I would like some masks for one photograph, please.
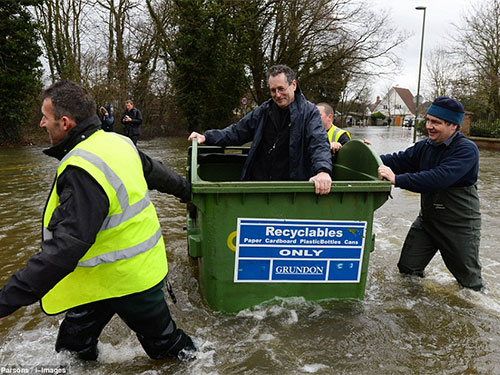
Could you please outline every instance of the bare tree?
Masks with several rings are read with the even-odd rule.
[[[356,0],[216,0],[209,2],[198,0],[43,0],[36,14],[43,25],[43,39],[52,79],[69,78],[85,84],[92,92],[99,103],[112,101],[115,105],[121,105],[126,97],[134,96],[145,109],[145,118],[151,113],[151,121],[158,122],[165,118],[163,110],[174,94],[178,104],[183,103],[185,113],[199,114],[189,123],[207,127],[215,119],[233,117],[241,95],[250,95],[253,103],[260,103],[269,97],[265,74],[269,66],[279,63],[287,64],[297,72],[304,91],[310,100],[330,102],[334,107],[340,102],[350,104],[367,84],[371,76],[381,74],[398,62],[392,50],[404,40],[405,36],[397,33],[391,28],[387,13],[373,13],[367,4]],[[183,56],[178,54],[183,50],[188,53]]]
[[[500,0],[487,0],[476,6],[472,5],[462,19],[461,23],[456,26],[455,47],[456,59],[464,65],[465,75],[456,83],[463,88],[462,97],[475,109],[476,113],[491,120],[500,117]]]
[[[397,32],[390,25],[390,20],[387,12],[374,13],[368,3],[351,0],[276,0],[274,1],[257,1],[255,14],[257,18],[256,24],[262,26],[253,30],[254,40],[261,42],[251,45],[254,62],[267,66],[277,63],[286,63],[297,71],[304,90],[310,98],[316,101],[328,101],[334,106],[347,94],[342,92],[354,81],[366,81],[371,77],[392,71],[399,60],[392,50],[407,38],[406,34]],[[269,97],[261,73],[266,69],[253,66],[251,71],[260,74],[253,79],[253,89],[258,102]]]
[[[455,78],[456,67],[449,52],[441,47],[439,47],[430,51],[426,59],[426,78],[427,84],[430,89],[430,91],[427,96],[433,98],[440,96],[451,95],[453,90],[453,85]]]
[[[106,12],[105,15],[106,19],[104,22],[107,26],[108,30],[107,67],[107,85],[110,87],[116,87],[116,91],[121,103],[127,96],[131,95],[130,74],[130,69],[129,65],[130,61],[129,51],[127,51],[127,46],[130,38],[129,34],[133,24],[129,24],[132,11],[139,7],[140,2],[132,0],[95,0],[97,5]],[[137,18],[136,22],[142,22],[141,18]]]
[[[83,56],[81,36],[84,28],[86,10],[89,6],[88,0],[43,0],[40,4],[36,5],[34,9],[37,20],[42,26],[40,29],[44,48],[48,62],[52,80],[61,79],[70,79],[81,83],[81,64]]]

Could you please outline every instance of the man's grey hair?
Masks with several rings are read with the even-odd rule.
[[[289,67],[285,65],[274,65],[269,68],[267,72],[267,79],[268,81],[270,77],[274,77],[282,73],[284,73],[286,76],[288,84],[292,84],[292,83],[296,78],[294,71]]]
[[[77,124],[87,119],[96,114],[96,105],[94,99],[86,89],[71,81],[64,80],[53,83],[50,87],[43,91],[41,96],[42,100],[51,99],[55,117],[57,119],[67,116],[76,122]]]

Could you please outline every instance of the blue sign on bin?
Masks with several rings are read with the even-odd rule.
[[[238,218],[235,264],[235,282],[274,282],[331,283],[348,282],[352,283],[359,282],[362,262],[367,221],[336,221]]]

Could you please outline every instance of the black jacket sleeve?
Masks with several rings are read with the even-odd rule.
[[[345,145],[348,141],[352,140],[351,139],[348,134],[349,133],[343,133],[339,138],[338,142],[342,145]]]
[[[161,161],[150,158],[148,155],[139,150],[139,154],[142,162],[144,175],[147,183],[150,190],[157,190],[163,193],[171,194],[179,198],[185,202],[191,201],[191,186],[189,182],[170,168],[162,163]]]
[[[58,179],[57,188],[61,203],[54,212],[48,227],[53,231],[53,239],[42,241],[40,252],[32,256],[28,261],[26,267],[16,272],[0,291],[0,318],[9,315],[20,307],[32,304],[38,300],[68,274],[74,270],[79,260],[88,250],[94,242],[101,225],[107,214],[109,205],[107,196],[97,182],[84,171],[75,167],[68,167]]]
[[[141,111],[136,108],[134,108],[133,111],[134,116],[132,118],[131,124],[137,127],[141,125],[143,121]]]

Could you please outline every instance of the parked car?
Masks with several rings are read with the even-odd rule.
[[[403,120],[403,126],[406,127],[410,127],[414,126],[415,122],[415,116],[405,116]]]

